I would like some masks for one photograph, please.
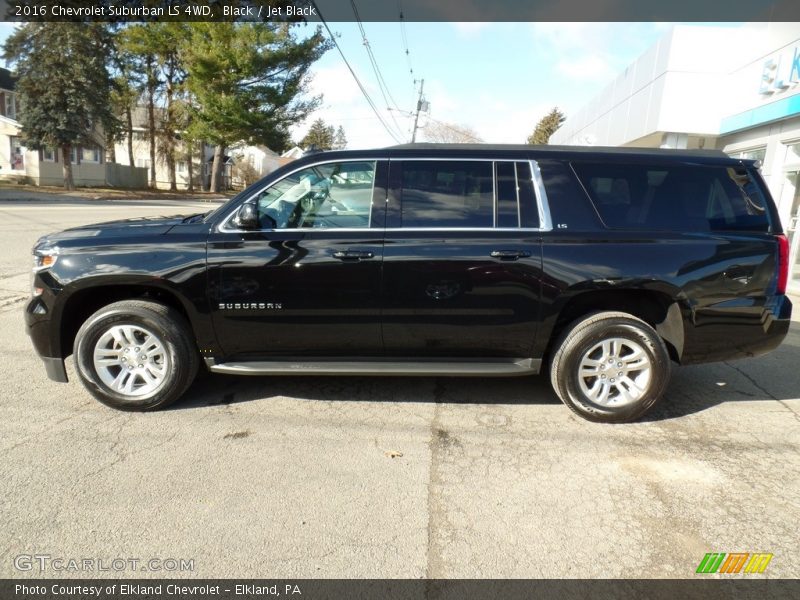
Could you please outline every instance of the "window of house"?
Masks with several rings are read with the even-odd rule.
[[[488,161],[403,161],[402,166],[402,212],[401,221],[403,227],[436,228],[448,227],[491,228],[494,223],[494,204],[492,162]]]
[[[57,150],[51,147],[47,147],[42,150],[42,158],[44,162],[56,162],[57,158]]]
[[[177,172],[182,174],[186,173],[187,169],[187,162],[185,161],[178,161],[177,166]]]
[[[85,147],[81,149],[81,162],[90,163],[100,163],[101,159],[101,150],[96,147]]]
[[[800,143],[795,142],[791,144],[787,145],[787,152],[786,159],[785,163],[794,165],[796,164],[800,164]]]
[[[730,155],[735,158],[739,158],[749,160],[756,160],[762,163],[764,162],[766,154],[766,147],[759,147],[745,150],[737,151]]]
[[[17,136],[9,136],[10,148],[10,165],[12,170],[24,170],[24,150],[21,144],[20,138]]]
[[[138,167],[145,168],[149,169],[151,163],[150,159],[140,158],[136,158],[135,161],[135,166]]]
[[[15,94],[6,92],[5,97],[5,116],[6,116],[12,119],[16,119],[16,105]]]
[[[622,229],[649,229],[691,232],[737,230],[764,231],[769,230],[769,217],[764,197],[757,182],[748,170],[718,166],[655,165],[630,165],[573,163],[573,167],[607,227]]]

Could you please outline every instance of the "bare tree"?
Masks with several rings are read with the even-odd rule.
[[[431,119],[424,128],[424,139],[429,142],[440,143],[481,143],[484,141],[471,127],[464,125],[444,122]]]

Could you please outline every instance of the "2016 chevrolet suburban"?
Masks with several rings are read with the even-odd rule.
[[[416,144],[375,150],[319,153],[282,167],[211,213],[168,218],[136,219],[80,227],[43,237],[34,247],[33,294],[26,308],[27,329],[51,379],[67,382],[64,358],[73,353],[76,373],[89,392],[109,406],[126,410],[150,410],[166,406],[184,394],[201,366],[212,372],[248,375],[331,375],[342,374],[498,376],[549,373],[556,393],[576,414],[594,421],[621,422],[640,417],[666,393],[672,363],[686,364],[754,356],[776,348],[787,333],[792,305],[786,296],[789,248],[772,199],[754,163],[715,152],[563,147]]]

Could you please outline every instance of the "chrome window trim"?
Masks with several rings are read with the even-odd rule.
[[[492,228],[495,229],[497,228],[498,215],[499,209],[499,201],[497,179],[498,181],[497,172],[497,163],[500,161],[492,161],[493,204],[493,208],[492,213],[493,223]]]
[[[504,227],[500,228],[458,227],[432,227],[428,228],[418,227],[393,227],[383,230],[389,232],[401,232],[405,231],[420,232],[439,232],[443,231],[452,232],[541,232],[542,230],[538,228]],[[336,231],[334,229],[328,231]]]
[[[377,162],[390,160],[386,158],[345,158],[336,160],[323,160],[305,164],[287,173],[281,178],[258,190],[236,206],[237,207],[225,216],[218,227],[218,231],[222,233],[242,233],[312,231],[363,231],[380,230],[380,228],[374,228],[370,227],[362,228],[294,228],[272,229],[241,229],[228,226],[242,205],[252,201],[265,190],[283,180],[298,172],[321,165],[351,162],[373,162],[377,172]],[[376,178],[374,175],[371,193],[371,197],[374,197]],[[372,209],[373,200],[370,204],[370,226],[371,224]]]
[[[517,215],[518,227],[520,227],[522,219],[521,218],[520,192],[519,178],[518,171],[518,162],[520,161],[515,161],[514,164],[515,190],[516,195],[517,211]]]
[[[343,233],[391,231],[432,232],[490,232],[495,231],[510,232],[514,231],[527,232],[545,232],[552,231],[552,220],[547,196],[538,162],[533,159],[529,159],[538,211],[540,220],[540,228],[500,228],[496,227],[474,228],[442,227],[418,228],[372,228],[331,228],[327,227],[311,228],[262,229],[244,230],[227,226],[235,215],[241,205],[251,201],[269,186],[260,189],[238,205],[224,217],[217,229],[220,233],[257,233],[272,232],[276,233],[287,232],[339,232]],[[527,162],[523,159],[492,157],[458,157],[444,156],[442,157],[372,157],[323,160],[305,164],[289,172],[282,178],[272,182],[270,186],[302,170],[325,164],[352,162],[375,162],[377,171],[377,163],[381,161],[391,162],[404,161],[472,161],[491,162],[493,166],[494,187],[496,187],[496,172],[494,164],[498,162]],[[373,199],[376,181],[374,177],[372,191]],[[372,202],[370,208],[370,222],[372,210]],[[495,192],[495,206],[497,203],[497,196]],[[519,200],[517,204],[520,211]],[[517,172],[515,165],[515,177]]]

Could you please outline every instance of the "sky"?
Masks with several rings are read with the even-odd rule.
[[[568,116],[606,86],[613,78],[669,30],[669,23],[405,23],[405,34],[413,76],[409,71],[400,23],[364,23],[364,30],[390,94],[388,112],[356,23],[334,23],[330,28],[340,35],[338,41],[342,51],[395,135],[391,136],[374,115],[337,50],[331,50],[316,64],[311,93],[323,95],[323,106],[312,118],[320,117],[332,125],[343,125],[351,148],[377,147],[410,141],[413,118],[407,114],[416,108],[420,80],[424,79],[424,97],[430,104],[430,118],[470,127],[487,143],[524,143],[539,119],[556,106]],[[424,140],[427,115],[422,115],[416,141]],[[295,129],[295,139],[301,138],[310,122]]]
[[[670,29],[671,23],[405,23],[404,32],[399,23],[363,23],[366,37],[389,93],[385,99],[356,23],[329,23],[344,54],[391,132],[380,122],[357,85],[337,49],[331,49],[314,65],[310,94],[323,96],[322,106],[306,121],[297,125],[292,132],[294,140],[300,140],[316,117],[344,128],[350,149],[377,147],[409,142],[420,83],[424,78],[424,96],[430,105],[429,115],[422,113],[416,141],[424,141],[427,118],[470,127],[486,142],[523,144],[539,119],[556,106],[567,116],[585,104]],[[13,24],[0,22],[0,44],[13,30]]]

